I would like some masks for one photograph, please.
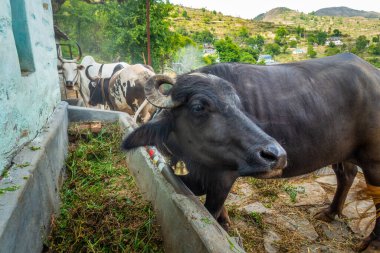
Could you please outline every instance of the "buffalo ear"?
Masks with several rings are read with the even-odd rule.
[[[83,65],[79,65],[78,64],[77,69],[82,70],[84,69],[84,66]]]
[[[172,122],[167,118],[160,118],[162,119],[153,120],[143,125],[136,129],[131,133],[123,140],[122,147],[126,151],[134,149],[138,147],[145,146],[156,146],[161,144],[166,141],[172,128]]]

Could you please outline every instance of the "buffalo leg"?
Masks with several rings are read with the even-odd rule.
[[[357,173],[357,167],[350,163],[344,162],[342,163],[333,164],[332,167],[336,175],[337,179],[337,188],[332,202],[329,207],[323,209],[316,214],[315,218],[321,220],[329,222],[333,220],[336,215],[341,216],[344,205],[347,195]]]
[[[379,252],[380,250],[380,202],[380,162],[376,163],[365,164],[362,166],[365,179],[367,184],[368,190],[369,195],[371,195],[374,201],[376,209],[376,217],[375,226],[373,230],[369,236],[363,241],[358,250],[365,250],[365,252],[375,252],[373,251]]]
[[[228,228],[231,224],[230,218],[229,217],[228,212],[224,204],[223,206],[219,216],[217,220],[219,224],[223,224],[221,225],[226,229],[224,230],[228,230]],[[226,226],[227,228],[227,229],[225,228]]]
[[[189,172],[191,173],[185,176],[180,176],[181,179],[186,185],[194,194],[198,196],[206,194],[205,207],[210,213],[227,232],[230,224],[230,220],[226,209],[224,203],[233,184],[238,176],[232,174],[226,173],[217,174],[213,175],[213,180],[208,180],[207,184],[202,183],[200,180],[196,180],[194,175],[192,175],[192,171]],[[176,160],[173,161],[176,162]]]
[[[226,177],[220,181],[216,180],[215,182],[218,182],[218,184],[213,186],[211,184],[207,189],[205,207],[210,213],[219,223],[226,231],[228,231],[230,222],[226,208],[224,207],[224,203],[233,184],[236,178],[226,178]]]

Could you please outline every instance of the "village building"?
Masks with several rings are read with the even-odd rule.
[[[0,252],[41,252],[43,244],[50,227],[52,214],[58,212],[59,190],[63,177],[62,171],[67,150],[67,111],[64,103],[60,101],[60,93],[57,69],[57,56],[54,36],[52,6],[50,0],[31,1],[27,0],[1,0],[0,6],[0,150]]]
[[[326,46],[330,45],[330,43],[332,43],[336,46],[340,46],[344,44],[343,43],[340,38],[340,37],[333,36],[333,37],[328,38],[325,43]]]

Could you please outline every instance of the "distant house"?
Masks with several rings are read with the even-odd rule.
[[[216,52],[216,51],[213,45],[209,43],[205,43],[204,45],[203,43],[203,53],[206,54],[215,54]]]
[[[265,61],[263,62],[267,65],[277,64],[276,63],[274,60],[271,55],[259,55],[257,62]]]
[[[304,54],[305,52],[305,50],[298,48],[297,48],[293,50],[292,53],[293,54]]]
[[[331,37],[327,39],[325,45],[327,46],[331,44],[329,43],[333,43],[335,46],[339,46],[343,45],[343,43],[340,38],[341,37],[332,36],[334,37]]]

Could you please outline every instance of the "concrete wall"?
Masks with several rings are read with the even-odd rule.
[[[0,194],[0,253],[40,253],[43,247],[43,243],[46,239],[51,227],[51,223],[54,216],[58,215],[59,209],[59,193],[64,177],[64,172],[63,165],[67,154],[68,144],[67,128],[68,126],[67,103],[61,102],[57,107],[49,119],[44,128],[31,143],[21,149],[13,159],[14,165],[7,170],[6,176],[0,182],[0,189],[5,189],[13,186],[15,190],[9,190]],[[38,149],[31,149],[31,147],[38,147]]]
[[[20,148],[38,134],[60,100],[60,94],[58,81],[56,53],[53,26],[52,9],[50,0],[0,0],[0,7],[0,131],[0,175],[9,164],[11,159]]]

